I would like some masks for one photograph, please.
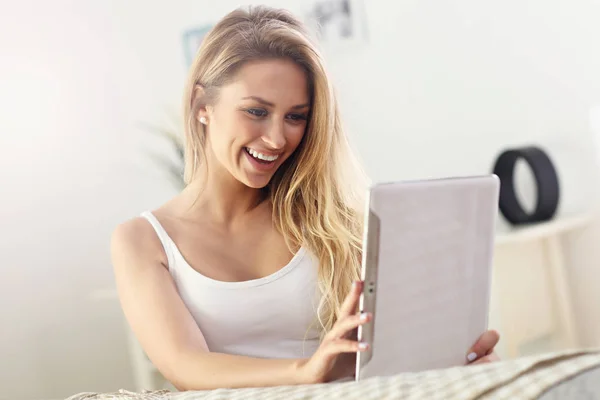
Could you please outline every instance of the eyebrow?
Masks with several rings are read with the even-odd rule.
[[[247,100],[249,99],[254,100],[266,106],[272,107],[276,106],[272,103],[268,101],[257,96],[246,96],[248,97],[243,97],[242,100]],[[305,104],[301,104],[293,106],[292,109],[299,110],[297,109],[301,109],[311,106],[309,105],[311,104],[307,103]]]

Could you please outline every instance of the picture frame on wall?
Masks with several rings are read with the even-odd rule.
[[[190,67],[203,40],[206,34],[212,29],[212,25],[203,25],[201,26],[195,27],[185,31],[182,38],[184,58],[186,67]]]
[[[363,0],[310,0],[305,2],[303,12],[307,25],[312,29],[322,46],[326,49],[340,49],[348,47],[353,47],[365,44],[367,39],[367,29],[365,8]]]

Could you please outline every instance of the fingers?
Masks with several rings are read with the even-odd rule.
[[[473,346],[467,353],[467,361],[471,363],[482,358],[491,354],[499,341],[499,335],[497,331],[493,330],[488,330],[479,337],[477,341]]]
[[[339,320],[338,321],[331,330],[328,335],[332,339],[334,339],[346,337],[347,334],[359,326],[364,324],[372,320],[372,314],[368,313],[362,313],[349,316]]]
[[[369,346],[365,343],[361,343],[347,338],[348,334],[356,330],[359,326],[372,320],[372,316],[370,313],[356,314],[355,311],[364,285],[360,281],[354,283],[350,291],[340,309],[340,314],[338,320],[331,330],[326,336],[324,341],[325,347],[324,351],[330,355],[336,355],[342,353],[353,353],[366,350]]]
[[[471,363],[471,365],[482,364],[494,362],[499,361],[500,359],[497,355],[496,353],[492,352],[491,354],[484,356],[476,360],[475,362]]]
[[[353,353],[365,351],[369,348],[369,345],[365,343],[361,343],[354,341],[346,339],[336,339],[329,342],[327,346],[325,351],[330,355],[337,355],[343,353]]]
[[[358,303],[359,298],[363,288],[363,282],[359,281],[353,282],[353,284],[349,293],[346,297],[340,309],[340,314],[338,319],[342,319],[355,313]]]

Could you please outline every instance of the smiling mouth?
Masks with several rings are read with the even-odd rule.
[[[259,163],[268,164],[272,163],[278,159],[280,155],[269,155],[263,154],[257,151],[247,147],[245,147],[244,150]]]

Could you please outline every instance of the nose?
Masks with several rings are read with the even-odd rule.
[[[279,150],[285,146],[286,142],[284,127],[284,123],[273,122],[265,133],[262,137],[263,142],[271,148],[275,150]]]

